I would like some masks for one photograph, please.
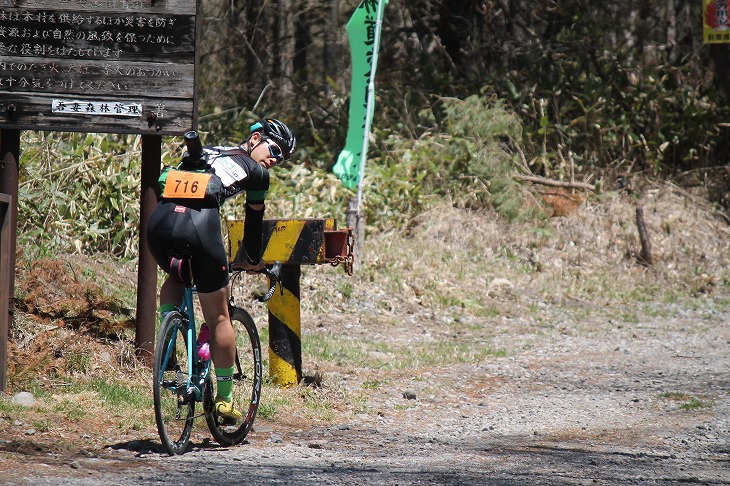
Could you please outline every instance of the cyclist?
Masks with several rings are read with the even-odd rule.
[[[245,260],[238,268],[253,274],[265,268],[261,260],[262,242],[262,226],[265,196],[269,186],[269,169],[289,159],[296,147],[296,139],[292,131],[280,120],[267,118],[251,126],[249,137],[239,145],[231,147],[215,146],[204,146],[200,157],[187,153],[178,168],[164,167],[159,179],[161,194],[158,204],[150,218],[147,234],[150,251],[158,264],[168,275],[160,290],[160,320],[181,301],[184,290],[179,268],[172,268],[174,257],[191,256],[191,268],[204,318],[210,329],[210,346],[217,382],[216,413],[230,418],[239,419],[243,416],[234,406],[232,399],[232,380],[235,356],[235,338],[228,311],[229,289],[228,260],[222,237],[219,210],[220,204],[243,191],[247,193],[245,209],[244,238]]]

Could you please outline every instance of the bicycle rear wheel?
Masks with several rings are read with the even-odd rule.
[[[262,361],[260,341],[255,323],[249,313],[242,308],[230,308],[231,319],[235,334],[237,353],[233,386],[233,394],[234,406],[241,411],[243,418],[237,421],[216,415],[214,411],[214,401],[216,394],[215,381],[209,374],[204,391],[204,406],[206,421],[213,437],[220,445],[227,446],[239,444],[245,439],[253,424],[259,404],[262,382]]]
[[[155,417],[159,434],[163,445],[171,456],[185,452],[190,440],[194,416],[195,400],[187,395],[188,369],[188,357],[186,345],[187,317],[176,310],[168,314],[161,324],[156,343],[154,362],[153,386]]]

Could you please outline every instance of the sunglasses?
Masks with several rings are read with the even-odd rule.
[[[271,156],[276,159],[276,166],[286,160],[285,159],[281,148],[274,142],[268,138],[263,138],[263,141],[267,142],[267,145],[269,149]]]

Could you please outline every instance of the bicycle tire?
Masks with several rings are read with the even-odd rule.
[[[252,426],[258,410],[263,376],[262,365],[261,345],[255,322],[248,312],[240,308],[233,307],[230,309],[231,321],[235,332],[237,361],[233,384],[233,392],[234,406],[241,411],[243,418],[235,423],[229,419],[217,416],[214,412],[215,387],[213,378],[209,375],[205,385],[204,394],[204,408],[206,420],[210,431],[215,440],[222,446],[230,446],[240,444],[248,434]]]
[[[163,445],[170,455],[182,454],[187,449],[191,434],[195,409],[195,400],[187,396],[188,364],[188,357],[186,345],[187,317],[176,310],[167,315],[160,326],[155,349],[153,373],[153,389],[155,416],[158,432]],[[171,347],[164,345],[171,339],[175,344]]]

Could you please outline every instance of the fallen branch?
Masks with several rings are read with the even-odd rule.
[[[597,186],[591,184],[580,182],[565,182],[548,179],[536,176],[518,175],[514,178],[525,181],[548,186],[557,187],[588,190],[598,192]]]

